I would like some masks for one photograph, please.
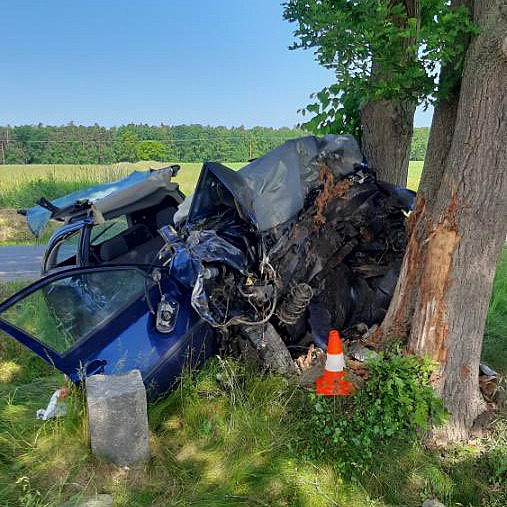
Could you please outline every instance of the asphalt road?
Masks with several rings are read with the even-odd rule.
[[[42,257],[45,249],[45,245],[23,245],[19,246],[8,246],[0,247],[0,282],[13,281],[17,280],[22,281],[38,279],[40,275],[41,263]]]

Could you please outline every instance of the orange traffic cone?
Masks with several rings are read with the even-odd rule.
[[[351,390],[351,383],[344,378],[346,374],[344,370],[345,365],[343,351],[342,343],[338,330],[330,330],[328,340],[328,346],[326,362],[323,376],[316,380],[316,394],[330,396],[345,396],[350,394]]]

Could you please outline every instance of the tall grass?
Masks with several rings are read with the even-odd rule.
[[[74,191],[86,188],[100,183],[113,181],[126,176],[134,170],[146,170],[150,168],[160,168],[170,164],[159,162],[140,162],[135,164],[125,163],[117,164],[113,166],[89,165],[0,165],[0,245],[35,243],[35,238],[29,230],[24,219],[16,214],[16,209],[25,209],[35,205],[42,196],[51,200]],[[180,172],[173,180],[178,182],[183,192],[187,194],[193,191],[199,175],[202,164],[198,163],[182,163]],[[45,244],[56,227],[54,223],[50,223],[44,234],[37,241]],[[243,163],[230,163],[229,166],[235,169],[242,167]]]
[[[0,504],[5,507],[56,506],[69,499],[97,493],[109,493],[114,497],[116,507],[129,506],[279,506],[326,507],[332,505],[355,507],[420,506],[422,499],[438,497],[450,507],[458,505],[492,507],[504,506],[507,495],[496,474],[499,449],[497,437],[482,448],[456,447],[446,452],[427,450],[417,443],[399,443],[391,448],[378,448],[374,471],[353,481],[342,478],[328,451],[323,459],[309,458],[295,449],[291,443],[306,436],[295,432],[305,426],[294,422],[305,417],[300,408],[305,393],[279,377],[266,375],[237,362],[218,358],[211,361],[196,375],[186,374],[177,390],[163,400],[149,406],[150,445],[152,457],[150,463],[124,469],[104,462],[90,454],[89,433],[81,391],[74,389],[69,402],[69,413],[64,419],[42,422],[35,420],[35,410],[46,404],[51,392],[63,383],[63,378],[55,375],[25,382],[19,376],[16,390],[13,384],[0,384]]]
[[[493,290],[489,308],[486,330],[484,340],[483,360],[489,365],[501,372],[507,375],[507,247],[504,246],[497,268],[495,277]]]
[[[100,165],[6,165],[0,166],[0,208],[26,208],[34,205],[39,198],[43,196],[51,200],[76,190],[82,189],[99,183],[113,181],[126,176],[133,170],[146,170],[150,168],[159,168],[168,165],[168,163],[155,162],[140,162],[133,164],[123,163],[110,166]],[[193,192],[202,164],[198,163],[181,163],[181,170],[174,180],[178,182],[185,193]],[[410,162],[408,184],[409,188],[416,190],[422,169],[422,162]],[[235,169],[242,167],[244,163],[228,163],[227,165]]]
[[[422,173],[424,161],[409,161],[409,167],[407,181],[407,188],[412,190],[417,191]]]
[[[33,206],[39,198],[43,196],[51,200],[62,195],[103,182],[110,182],[126,176],[133,170],[125,165],[118,165],[114,166],[78,165],[10,165],[0,166],[0,208],[20,208]],[[147,169],[146,164],[135,164],[140,169]]]
[[[0,245],[34,243],[35,239],[28,229],[24,220],[17,216],[15,210],[28,208],[34,205],[42,196],[51,200],[74,191],[86,188],[99,183],[112,181],[126,176],[133,170],[146,170],[150,168],[159,168],[169,164],[158,162],[139,162],[134,164],[128,163],[121,163],[110,166],[96,165],[0,165]],[[191,193],[194,189],[201,170],[202,164],[198,163],[181,163],[181,169],[179,173],[174,179],[178,183],[185,194]],[[422,170],[422,162],[412,162],[409,167],[408,184],[409,188],[416,190]],[[50,224],[45,233],[39,238],[38,242],[45,243],[55,228],[55,224]],[[239,169],[245,163],[225,163],[233,169]]]

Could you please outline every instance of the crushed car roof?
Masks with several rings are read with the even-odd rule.
[[[38,205],[26,210],[27,223],[31,231],[37,236],[43,232],[50,219],[62,220],[80,217],[90,210],[98,220],[109,219],[160,203],[169,194],[174,194],[178,187],[176,183],[171,182],[171,178],[177,171],[177,165],[157,170],[135,171],[126,177],[113,182],[100,184],[62,196],[50,202],[41,200],[44,205]],[[183,200],[183,194],[181,194],[179,201]]]

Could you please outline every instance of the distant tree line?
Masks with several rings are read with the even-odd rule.
[[[214,127],[198,125],[156,126],[131,124],[118,127],[107,128],[98,125],[90,126],[79,126],[72,123],[64,126],[27,125],[11,127],[0,127],[0,163],[11,164],[107,164],[125,161],[130,162],[142,160],[193,162],[220,160],[230,162],[242,162],[259,156],[290,139],[306,135],[306,132],[298,128],[278,128],[256,127],[249,129],[242,127]],[[411,160],[424,160],[429,128],[415,129],[411,156]]]

